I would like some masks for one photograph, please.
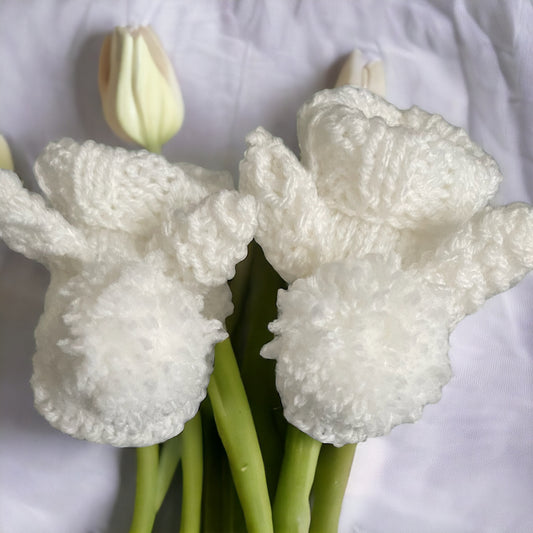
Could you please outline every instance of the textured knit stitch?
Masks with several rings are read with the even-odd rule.
[[[121,446],[144,446],[165,440],[179,433],[196,411],[205,394],[213,363],[213,345],[226,337],[222,322],[232,309],[227,280],[233,277],[235,264],[243,259],[256,227],[255,200],[233,190],[231,175],[185,164],[171,164],[159,155],[103,146],[90,141],[80,145],[69,139],[50,144],[36,161],[36,178],[50,205],[39,195],[26,191],[15,174],[7,172],[0,173],[0,236],[15,250],[46,265],[51,274],[44,310],[36,330],[36,349],[32,381],[36,407],[54,427],[78,438]]]
[[[359,260],[327,264],[319,267],[314,275],[294,282],[287,291],[281,291],[278,298],[279,318],[271,324],[271,331],[278,336],[262,350],[262,356],[277,359],[276,384],[284,403],[284,413],[288,421],[320,441],[340,445],[384,434],[397,424],[414,421],[420,417],[423,405],[439,400],[441,386],[450,379],[451,371],[448,359],[448,322],[442,319],[445,309],[442,295],[436,293],[417,271],[403,271],[376,255],[368,255]]]
[[[533,211],[523,203],[499,207],[489,205],[502,178],[495,161],[468,138],[466,132],[416,107],[403,111],[370,92],[350,86],[319,92],[298,113],[298,135],[301,151],[301,161],[278,139],[259,127],[247,137],[249,146],[240,167],[240,191],[254,195],[258,204],[258,226],[256,237],[271,264],[292,285],[278,295],[279,318],[270,326],[277,337],[262,349],[263,356],[277,359],[277,383],[287,420],[317,439],[339,445],[385,434],[397,424],[418,420],[425,404],[437,401],[450,377],[447,349],[448,332],[467,314],[475,311],[485,300],[517,283],[533,266]]]

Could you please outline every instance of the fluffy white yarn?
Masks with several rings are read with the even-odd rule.
[[[52,207],[38,195],[26,191],[14,173],[0,173],[0,236],[14,249],[45,264],[52,274],[43,313],[36,330],[36,350],[32,383],[37,408],[53,426],[75,437],[122,446],[147,446],[178,434],[196,411],[205,394],[213,362],[213,345],[226,337],[222,322],[232,309],[227,280],[233,276],[235,264],[244,258],[255,229],[255,200],[230,190],[232,182],[230,174],[213,172],[189,165],[171,165],[158,155],[102,146],[90,141],[80,145],[67,138],[48,146],[35,164],[36,176]]]
[[[329,263],[318,268],[313,276],[295,281],[285,293],[281,291],[278,298],[279,318],[271,324],[271,331],[278,336],[263,348],[261,355],[277,359],[277,386],[282,399],[287,420],[319,441],[333,443],[338,446],[387,433],[393,426],[418,419],[424,404],[439,400],[442,386],[450,380],[451,372],[448,357],[448,322],[442,318],[445,313],[442,298],[434,292],[416,271],[401,271],[378,256],[370,255],[351,263]]]
[[[349,86],[319,92],[300,110],[297,121],[302,162],[276,138],[260,128],[248,135],[249,147],[240,168],[240,189],[255,196],[258,204],[258,226],[256,237],[271,264],[292,285],[278,296],[280,318],[271,327],[277,338],[264,348],[263,355],[277,360],[277,382],[287,419],[319,440],[340,445],[383,434],[399,423],[417,420],[425,403],[438,401],[441,388],[449,379],[445,336],[465,314],[473,312],[489,297],[517,283],[533,266],[533,212],[529,206],[514,204],[503,207],[488,206],[502,178],[494,160],[473,143],[461,129],[415,107],[402,111],[373,93]]]

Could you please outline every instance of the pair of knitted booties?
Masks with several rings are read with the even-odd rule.
[[[386,433],[397,424],[418,420],[425,404],[437,401],[452,374],[447,354],[449,332],[467,314],[473,312],[489,297],[510,287],[533,268],[533,210],[522,203],[497,208],[490,203],[502,178],[496,163],[461,130],[415,107],[403,112],[369,91],[348,86],[317,93],[298,113],[301,160],[261,127],[247,136],[249,146],[240,167],[239,190],[234,190],[231,175],[186,164],[170,164],[159,155],[64,139],[47,147],[35,163],[35,174],[45,197],[26,191],[15,174],[4,170],[0,176],[0,235],[12,249],[43,263],[52,273],[44,310],[36,331],[33,385],[36,407],[53,426],[75,437],[122,446],[144,446],[172,438],[193,417],[205,395],[213,364],[213,346],[227,336],[223,320],[233,311],[228,284],[253,237],[262,247],[268,260],[290,286],[278,295],[279,318],[270,325],[275,340],[264,346],[261,355],[277,360],[276,381],[287,421],[318,440],[339,446]]]

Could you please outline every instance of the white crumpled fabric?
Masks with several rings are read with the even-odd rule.
[[[67,136],[114,145],[117,141],[103,120],[96,81],[98,56],[104,34],[117,24],[152,24],[172,60],[183,92],[186,116],[182,130],[163,150],[168,161],[188,161],[206,168],[230,170],[236,179],[247,133],[261,125],[297,152],[295,113],[314,92],[333,86],[344,58],[356,47],[370,60],[384,60],[388,100],[403,109],[416,105],[466,129],[472,139],[495,158],[505,178],[494,201],[499,205],[533,200],[531,145],[533,117],[530,82],[533,77],[533,11],[530,1],[420,0],[299,1],[295,0],[206,1],[65,0],[4,0],[0,5],[0,64],[4,73],[0,86],[0,129],[11,145],[17,172],[29,189],[38,190],[31,173],[36,157],[50,141]],[[419,422],[397,427],[388,435],[359,444],[339,526],[340,533],[502,533],[529,533],[533,530],[532,495],[533,333],[532,322],[533,278],[530,274],[510,291],[493,298],[457,326],[449,341],[454,374],[438,404],[427,406]],[[128,530],[134,496],[134,454],[127,450],[75,440],[55,430],[35,411],[30,383],[33,335],[49,280],[43,267],[3,248],[1,256],[0,301],[0,530],[12,533],[112,533]]]

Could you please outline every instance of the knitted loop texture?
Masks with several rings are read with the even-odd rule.
[[[256,237],[271,264],[291,285],[278,295],[278,318],[270,327],[276,338],[262,349],[262,356],[277,359],[276,380],[287,420],[312,437],[338,446],[385,434],[398,424],[418,420],[425,404],[438,401],[451,373],[447,352],[449,332],[466,314],[474,312],[485,300],[517,283],[533,266],[533,211],[525,203],[496,207],[490,203],[502,178],[495,161],[469,139],[465,131],[415,107],[403,111],[367,90],[346,86],[317,93],[298,113],[298,127],[301,161],[279,140],[260,127],[248,136],[248,148],[240,168],[240,190],[255,197],[258,205],[258,225]]]
[[[193,417],[205,395],[213,363],[213,345],[227,336],[222,323],[233,307],[226,281],[235,275],[235,264],[244,258],[256,227],[255,199],[235,191],[229,173],[214,172],[186,164],[171,164],[159,155],[103,146],[90,141],[80,145],[68,138],[48,145],[35,164],[36,178],[46,198],[25,190],[15,174],[5,171],[0,174],[0,235],[11,248],[46,265],[51,275],[44,311],[35,333],[36,345],[32,383],[37,408],[53,426],[77,438],[121,446],[145,446],[165,440],[181,432],[186,421]]]

